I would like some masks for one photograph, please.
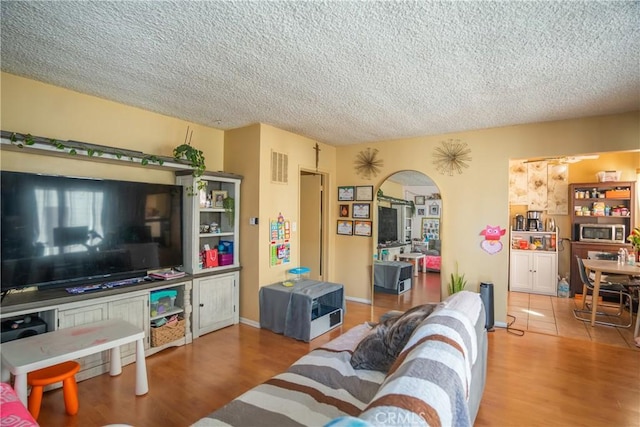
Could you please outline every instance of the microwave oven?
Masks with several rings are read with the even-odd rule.
[[[580,224],[579,229],[578,240],[588,242],[617,243],[625,243],[625,225],[603,224]]]

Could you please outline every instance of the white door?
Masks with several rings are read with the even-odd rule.
[[[511,254],[510,277],[510,290],[517,291],[525,291],[527,292],[531,290],[531,277],[532,273],[531,262],[531,258],[533,254],[525,251],[513,251]]]
[[[236,310],[235,303],[235,274],[229,274],[199,279],[197,285],[199,288],[198,327],[200,335],[233,324]]]
[[[66,310],[58,311],[58,329],[62,329],[96,322],[108,319],[108,303],[102,303]],[[94,354],[83,358],[78,361],[81,365],[81,370],[83,370],[100,366],[108,362],[108,351]]]
[[[552,295],[556,295],[557,279],[557,268],[556,266],[557,258],[555,253],[533,253],[533,270],[534,270],[532,287],[535,292],[548,294]]]

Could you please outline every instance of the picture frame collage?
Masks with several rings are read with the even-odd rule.
[[[338,202],[354,202],[352,203],[339,203],[339,219],[337,222],[337,235],[351,235],[368,237],[372,237],[371,203],[373,200],[373,186],[338,186]],[[368,203],[360,203],[362,202],[370,202]]]

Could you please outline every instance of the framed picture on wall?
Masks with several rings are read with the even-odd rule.
[[[420,216],[425,216],[425,209],[423,208],[418,208],[417,211],[417,215]]]
[[[337,234],[342,235],[352,235],[353,233],[353,221],[349,220],[338,220],[337,223]]]
[[[373,186],[357,186],[356,188],[355,199],[357,201],[373,201]]]
[[[353,201],[354,199],[355,190],[354,186],[342,186],[338,187],[338,200],[341,201]]]
[[[429,205],[429,215],[432,216],[439,216],[440,214],[440,207],[438,203],[433,203]]]
[[[355,221],[354,235],[370,237],[372,234],[372,222],[370,221]]]
[[[428,238],[428,240],[440,240],[440,222],[439,218],[430,218],[426,217],[422,219],[422,235],[423,239]]]
[[[369,219],[370,217],[370,208],[371,204],[369,203],[354,203],[353,206],[353,212],[352,214],[353,218],[365,219]]]
[[[349,205],[347,204],[340,204],[339,207],[339,216],[342,217],[349,217]]]
[[[425,205],[425,196],[415,196],[415,205]]]

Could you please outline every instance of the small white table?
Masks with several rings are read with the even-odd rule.
[[[418,271],[420,267],[425,259],[425,255],[421,253],[404,253],[397,256],[400,261],[404,261],[412,263],[414,267],[414,276],[418,276]],[[424,265],[423,268],[424,271]]]
[[[2,369],[11,372],[15,377],[14,390],[23,404],[27,406],[27,374],[33,371],[107,350],[110,350],[110,376],[116,376],[122,372],[120,346],[136,341],[136,395],[145,395],[148,391],[148,385],[146,365],[144,350],[144,331],[137,327],[123,320],[117,319],[111,319],[103,321],[59,330],[3,343],[1,349]]]

